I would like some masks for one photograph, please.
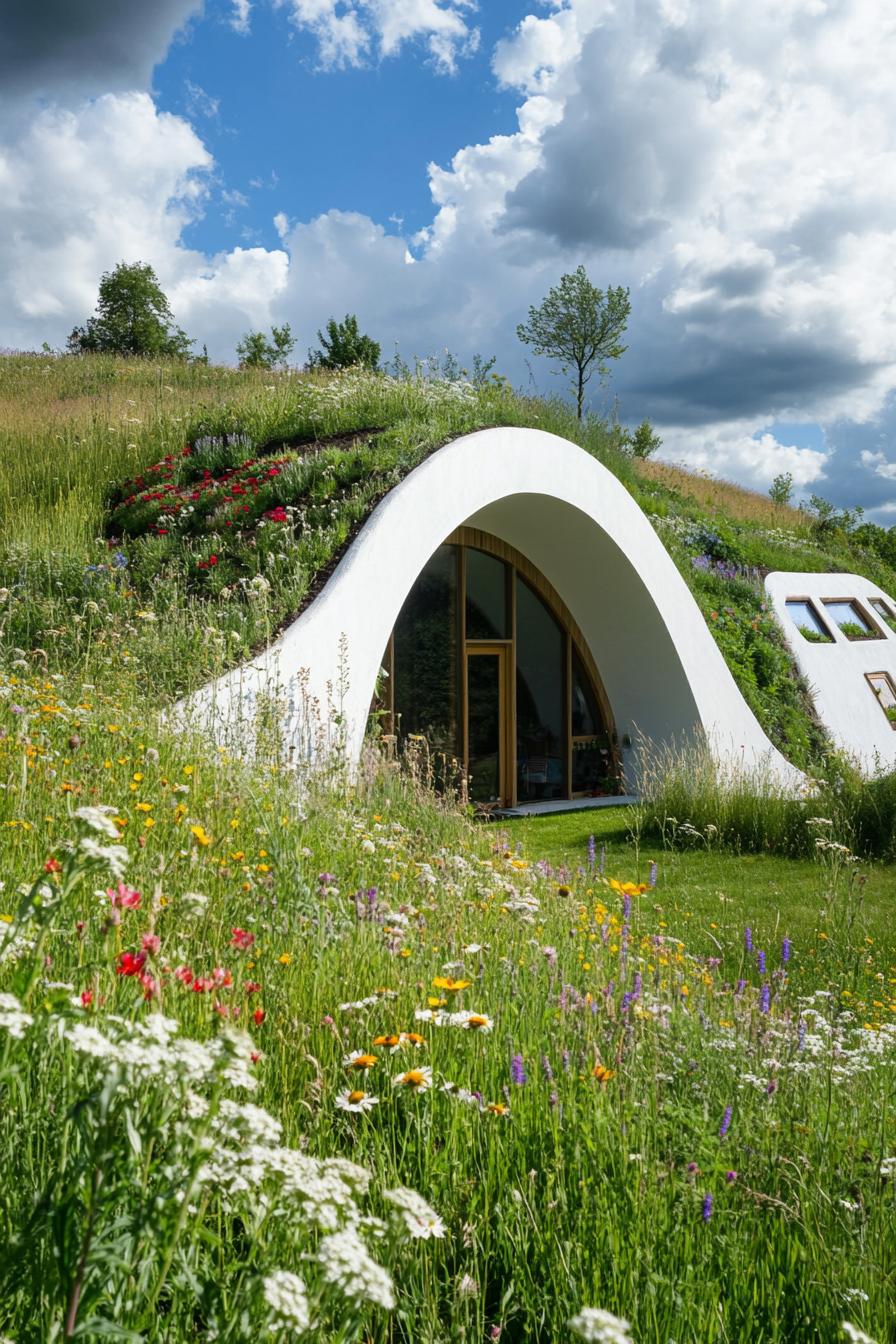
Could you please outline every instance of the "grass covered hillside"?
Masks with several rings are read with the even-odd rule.
[[[520,399],[503,386],[257,374],[197,366],[26,356],[0,360],[0,1217],[0,1340],[244,1344],[305,1339],[331,1344],[572,1344],[581,1339],[614,1344],[823,1344],[844,1338],[889,1341],[896,1312],[896,1149],[893,1084],[896,1055],[896,879],[883,842],[854,824],[860,813],[893,838],[881,794],[841,771],[807,800],[723,796],[680,761],[664,796],[635,807],[485,826],[428,789],[411,762],[383,762],[373,747],[352,779],[335,760],[300,793],[274,736],[248,761],[164,725],[157,709],[262,643],[301,606],[377,498],[440,442],[481,425],[525,422],[575,438],[619,474],[662,532],[751,701],[793,754],[812,757],[820,744],[761,596],[760,570],[781,565],[866,569],[894,588],[878,554],[746,493],[625,456],[612,426],[578,426],[559,405]]]
[[[71,357],[9,356],[0,360],[0,581],[6,592],[2,614],[4,638],[28,662],[49,671],[102,679],[108,669],[155,698],[173,698],[262,647],[314,592],[374,504],[425,456],[450,438],[482,427],[511,424],[538,426],[577,441],[618,475],[651,518],[689,584],[748,702],[774,741],[800,765],[821,756],[825,746],[764,596],[760,579],[769,569],[857,569],[893,591],[896,575],[879,554],[831,525],[822,532],[805,513],[659,463],[633,460],[617,427],[593,420],[580,425],[562,403],[520,397],[498,379],[476,387],[459,380],[388,377],[359,371],[336,376],[241,371],[211,366]]]

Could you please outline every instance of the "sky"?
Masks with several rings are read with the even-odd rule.
[[[5,0],[0,13],[0,348],[60,347],[95,308],[99,277],[122,260],[152,264],[179,323],[215,359],[235,363],[235,345],[247,331],[290,322],[300,363],[329,317],[354,313],[385,355],[487,357],[518,387],[565,395],[564,377],[519,343],[515,328],[563,275],[582,263],[596,286],[629,286],[632,306],[624,353],[605,384],[590,383],[590,408],[633,425],[648,417],[663,437],[661,456],[765,491],[777,473],[791,472],[798,499],[814,492],[890,527],[896,522],[896,9],[891,0],[482,0],[162,0],[133,5],[97,0]]]

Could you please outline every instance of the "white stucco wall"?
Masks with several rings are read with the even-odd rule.
[[[466,523],[489,531],[519,549],[545,574],[568,605],[592,651],[611,704],[620,740],[642,735],[656,743],[692,742],[702,728],[719,760],[767,768],[789,783],[801,778],[769,742],[740,693],[685,582],[644,514],[613,474],[575,444],[535,429],[497,428],[471,434],[450,443],[421,464],[377,506],[318,597],[264,654],[202,689],[183,706],[191,718],[221,734],[252,714],[261,694],[279,694],[285,702],[284,730],[303,753],[303,698],[325,703],[340,678],[340,641],[345,649],[348,684],[341,702],[348,751],[360,750],[373,688],[387,641],[407,594],[430,555],[454,529]]]
[[[837,746],[856,757],[865,771],[896,766],[896,731],[892,728],[866,680],[865,673],[887,672],[896,685],[896,635],[868,603],[870,598],[883,599],[891,610],[896,610],[893,600],[872,582],[855,574],[776,572],[767,577],[765,586],[795,659],[808,682],[818,714]],[[879,628],[881,638],[851,642],[825,612],[823,599],[857,600],[867,618]],[[786,607],[787,598],[809,598],[833,636],[832,643],[813,643],[802,637]]]

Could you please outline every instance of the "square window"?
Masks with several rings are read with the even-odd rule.
[[[817,612],[812,602],[807,599],[794,598],[786,600],[786,608],[788,613],[799,631],[808,642],[819,643],[823,642],[832,643],[833,637]]]
[[[896,731],[896,688],[888,673],[884,672],[866,673],[866,679],[892,728]]]
[[[854,599],[824,599],[824,606],[827,613],[836,623],[847,639],[853,641],[872,640],[882,638],[881,632]]]

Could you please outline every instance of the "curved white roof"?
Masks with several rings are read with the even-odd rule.
[[[642,738],[665,744],[692,742],[703,732],[719,760],[769,769],[782,780],[795,783],[801,776],[773,747],[741,695],[689,589],[646,516],[615,476],[576,444],[536,429],[494,428],[458,438],[428,457],[378,504],[319,595],[264,653],[200,690],[180,707],[218,734],[246,731],[262,696],[278,698],[290,747],[299,757],[315,751],[314,736],[335,734],[353,756],[360,751],[373,689],[386,645],[406,596],[430,555],[457,528],[465,524],[490,532],[524,553],[554,586],[574,616],[599,668],[622,744]]]

